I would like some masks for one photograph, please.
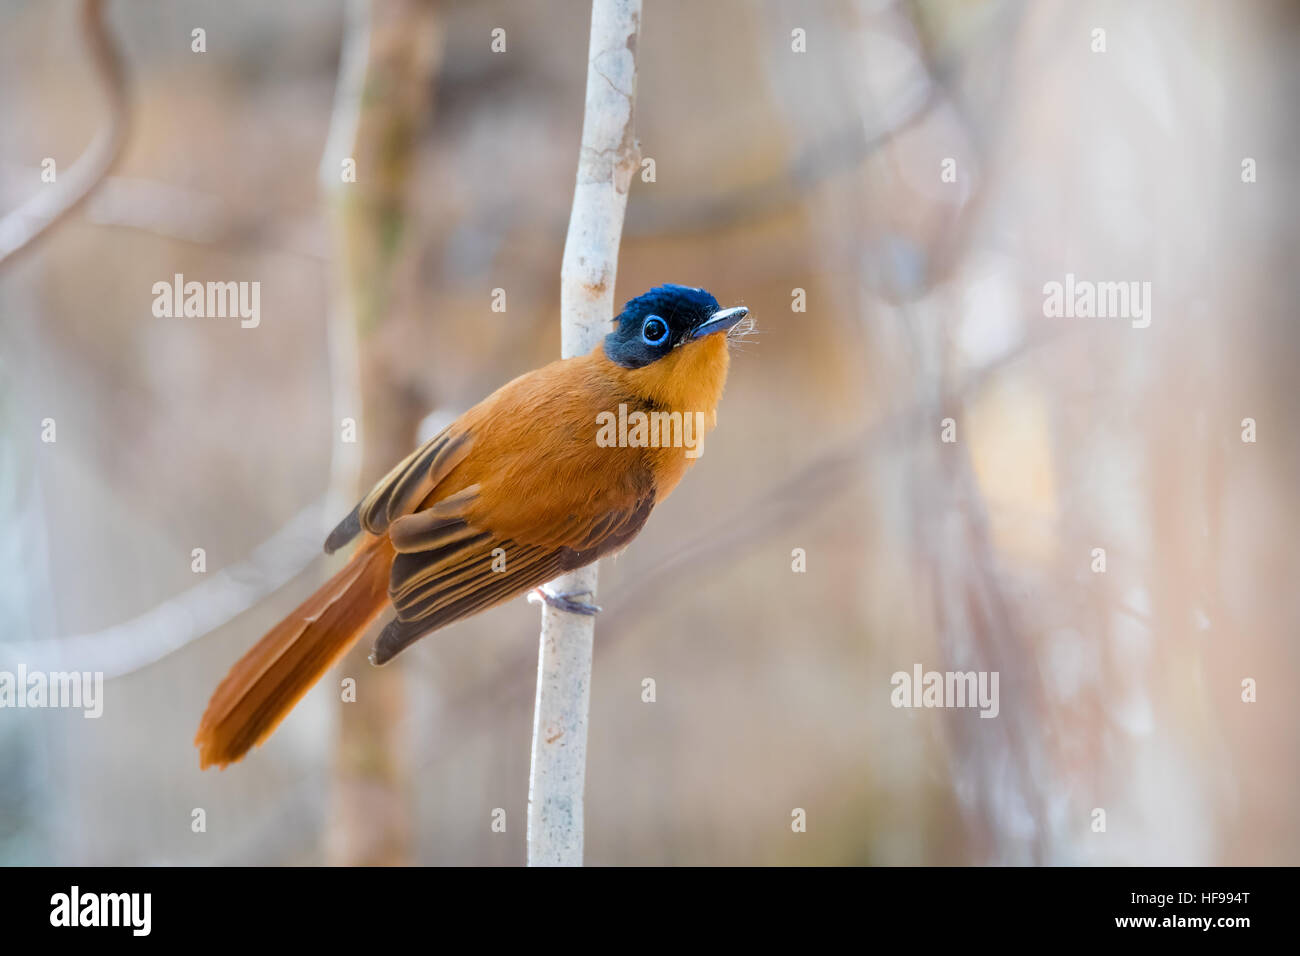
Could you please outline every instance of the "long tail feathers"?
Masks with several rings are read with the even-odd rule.
[[[307,691],[348,651],[386,604],[388,580],[394,553],[386,537],[378,537],[363,545],[345,567],[267,634],[235,664],[214,693],[203,716],[195,740],[202,768],[235,762],[266,739]]]

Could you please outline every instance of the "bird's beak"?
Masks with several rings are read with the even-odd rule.
[[[690,335],[691,340],[697,339],[707,335],[728,330],[734,326],[748,314],[748,309],[744,307],[734,307],[720,310],[716,312],[705,322],[696,328]]]

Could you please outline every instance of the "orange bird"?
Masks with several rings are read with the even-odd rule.
[[[601,345],[585,356],[554,362],[505,384],[407,457],[385,476],[329,535],[324,546],[328,554],[362,536],[349,563],[235,663],[210,700],[195,737],[202,767],[229,764],[263,742],[307,691],[335,664],[390,602],[397,613],[375,641],[371,661],[382,665],[423,635],[534,589],[552,605],[577,613],[595,613],[598,608],[540,589],[542,583],[624,548],[641,529],[654,506],[668,496],[699,453],[703,434],[713,428],[729,365],[728,338],[748,311],[742,307],[721,309],[713,296],[701,289],[666,284],[629,301]]]

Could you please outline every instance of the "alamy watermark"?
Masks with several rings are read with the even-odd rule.
[[[1133,328],[1147,328],[1151,322],[1151,282],[1125,281],[1096,282],[1088,280],[1077,280],[1073,273],[1067,273],[1064,282],[1050,281],[1043,286],[1043,315],[1050,318],[1114,318],[1129,319]]]
[[[151,931],[151,892],[100,893],[82,892],[78,885],[72,885],[68,893],[57,893],[51,896],[50,925],[54,927],[112,927],[129,928],[134,936],[149,936]]]
[[[635,410],[629,413],[627,403],[619,403],[617,415],[612,411],[602,411],[596,415],[596,442],[599,447],[680,447],[685,449],[685,457],[694,459],[700,455],[705,428],[705,412],[651,411]]]
[[[53,708],[82,709],[84,718],[97,719],[103,714],[103,672],[58,672],[28,671],[25,665],[20,664],[16,673],[0,669],[0,708]]]
[[[922,664],[916,663],[911,674],[900,670],[891,676],[891,704],[896,708],[979,708],[981,718],[996,718],[1000,712],[999,693],[999,671],[940,672],[934,671],[923,672]]]
[[[260,281],[243,281],[209,282],[185,281],[183,274],[174,274],[172,282],[163,281],[155,282],[151,290],[154,296],[152,312],[155,317],[164,318],[194,317],[205,318],[240,318],[241,328],[256,328],[260,323]]]

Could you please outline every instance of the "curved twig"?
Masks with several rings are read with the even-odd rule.
[[[61,178],[48,188],[39,190],[17,208],[0,219],[0,266],[8,263],[59,222],[80,207],[107,175],[119,156],[126,138],[129,112],[126,79],[121,58],[106,27],[103,16],[103,0],[82,0],[80,22],[84,46],[96,81],[107,101],[108,113],[107,120],[86,149]]]
[[[56,670],[75,660],[77,669],[103,673],[106,679],[119,678],[149,667],[233,620],[288,583],[321,558],[320,542],[324,520],[334,514],[324,497],[305,508],[239,562],[204,577],[201,582],[170,597],[132,619],[92,632],[18,642],[0,641],[0,663],[23,661],[31,669]]]

